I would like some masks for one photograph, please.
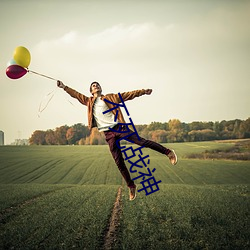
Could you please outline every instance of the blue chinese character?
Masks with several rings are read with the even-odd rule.
[[[145,147],[143,146],[139,147],[135,149],[134,150],[132,146],[128,147],[125,147],[127,148],[121,151],[124,153],[125,157],[125,161],[135,156],[136,156],[135,151],[139,150],[140,154],[140,155],[144,155],[143,154],[141,149]],[[132,155],[130,156],[128,156],[127,151],[130,150],[132,151]]]
[[[138,179],[142,177],[143,177],[143,181],[145,178],[145,176],[152,176],[152,174],[150,169],[148,168],[147,167],[148,173],[147,175],[147,173],[137,172],[141,174],[142,175],[139,175],[136,177],[131,180],[134,180]],[[157,169],[154,168],[152,171],[153,172]]]
[[[122,103],[123,104],[120,104],[114,103],[106,99],[104,99],[104,101],[109,103],[115,105],[114,107],[110,109],[103,112],[103,114],[105,114],[113,110],[118,108],[119,107],[124,107],[128,116],[130,116],[126,106],[120,93],[118,93],[119,96]],[[118,114],[118,110],[117,109],[114,121],[116,122]]]
[[[149,155],[142,157],[140,156],[142,155],[137,155],[139,156],[139,160],[135,161],[137,162],[132,162],[129,160],[127,161],[131,164],[130,171],[132,173],[138,172],[136,171],[138,170],[133,170],[131,169],[135,166],[136,167],[142,168],[144,167],[140,165],[137,163],[142,162],[145,168],[146,166],[147,168],[147,165],[145,161],[144,160],[149,157]],[[149,164],[150,163],[150,159],[149,158],[147,163]]]
[[[129,118],[130,122],[131,123],[117,123],[120,125],[118,130],[111,128],[109,129],[112,131],[122,133],[130,133],[121,138],[117,140],[116,139],[116,143],[117,147],[121,149],[127,147],[125,146],[120,147],[119,142],[124,139],[125,140],[130,142],[132,143],[134,142],[128,139],[131,135],[136,134],[138,139],[140,140],[140,137],[137,131],[131,118]],[[132,126],[135,131],[131,131],[129,128],[129,125],[133,125]]]
[[[144,188],[139,189],[138,192],[140,192],[144,190],[146,194],[146,196],[150,194],[160,190],[158,184],[158,183],[162,182],[161,181],[157,181],[156,183],[155,177],[151,177],[151,178],[145,180],[139,183],[141,183],[143,187]],[[152,183],[151,181],[152,179]]]

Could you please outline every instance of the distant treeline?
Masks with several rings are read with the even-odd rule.
[[[173,142],[184,142],[203,141],[216,140],[237,139],[250,138],[250,117],[246,120],[242,120],[238,119],[227,121],[224,120],[220,122],[200,122],[196,121],[189,123],[184,123],[177,119],[172,119],[165,123],[157,122],[153,122],[148,125],[136,125],[137,132],[140,136],[160,143]],[[97,129],[92,129],[91,133],[87,126],[79,123],[72,126],[68,126],[66,125],[45,131],[38,130],[34,131],[29,141],[31,145],[95,145],[106,144],[105,138],[103,133],[99,133]]]

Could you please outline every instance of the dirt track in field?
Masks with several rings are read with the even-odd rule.
[[[112,247],[117,240],[117,236],[118,232],[119,222],[122,211],[121,201],[122,191],[122,187],[119,187],[117,194],[116,200],[114,204],[114,205],[110,219],[110,221],[106,235],[104,241],[104,247],[103,247],[105,250],[112,249]]]

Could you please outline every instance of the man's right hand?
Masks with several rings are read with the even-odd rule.
[[[57,81],[57,85],[59,88],[63,88],[64,89],[66,87],[63,83],[62,81],[58,80]]]

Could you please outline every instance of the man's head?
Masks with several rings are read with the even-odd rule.
[[[90,91],[93,96],[94,94],[99,92],[101,95],[102,89],[100,85],[98,82],[92,82],[90,86]]]

